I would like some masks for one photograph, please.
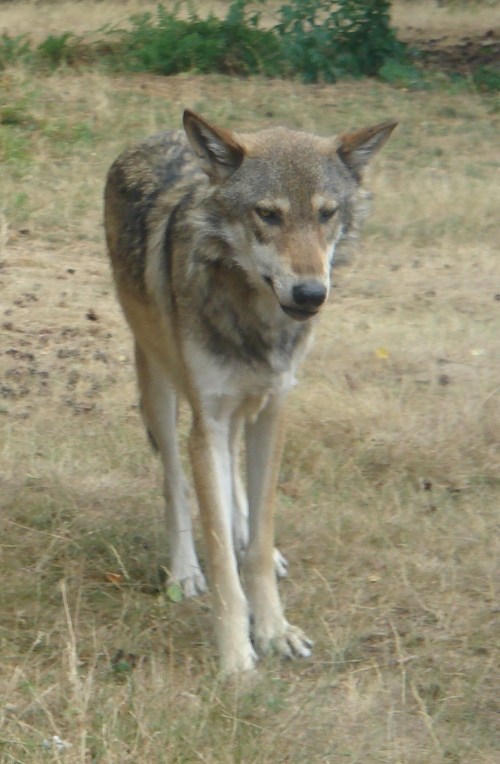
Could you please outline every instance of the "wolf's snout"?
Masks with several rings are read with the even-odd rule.
[[[296,285],[292,289],[292,297],[296,305],[305,310],[313,310],[319,308],[325,300],[327,295],[327,289],[321,282],[314,280],[308,280]]]

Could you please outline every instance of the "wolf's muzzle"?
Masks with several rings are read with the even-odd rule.
[[[291,293],[293,300],[293,305],[280,303],[280,305],[285,314],[297,321],[305,321],[314,316],[326,299],[327,293],[327,288],[320,282],[314,279],[310,279],[297,284],[292,288]]]
[[[302,282],[296,285],[292,289],[292,297],[297,307],[303,310],[310,311],[316,311],[325,301],[327,294],[327,288],[321,282],[311,279]]]
[[[314,311],[301,309],[291,307],[280,303],[280,306],[285,314],[291,318],[295,320],[300,322],[305,321],[313,317],[319,311],[313,310]]]

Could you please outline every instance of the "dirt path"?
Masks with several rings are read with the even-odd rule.
[[[481,66],[489,66],[500,67],[500,29],[491,29],[479,35],[473,36],[463,36],[457,40],[455,36],[429,37],[421,37],[417,29],[413,39],[407,40],[421,53],[421,59],[425,66],[429,66],[435,69],[449,73],[455,73],[466,75],[474,71]]]

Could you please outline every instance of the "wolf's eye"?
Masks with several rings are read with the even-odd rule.
[[[271,225],[278,225],[282,223],[282,218],[281,213],[277,210],[267,208],[263,207],[256,207],[255,211],[259,218]]]
[[[333,218],[337,211],[337,208],[323,208],[319,213],[319,218],[320,222],[327,222],[331,219]]]

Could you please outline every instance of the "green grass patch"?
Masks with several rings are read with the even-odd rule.
[[[29,161],[30,157],[28,138],[18,129],[9,125],[0,124],[0,160],[4,162],[25,162]]]

